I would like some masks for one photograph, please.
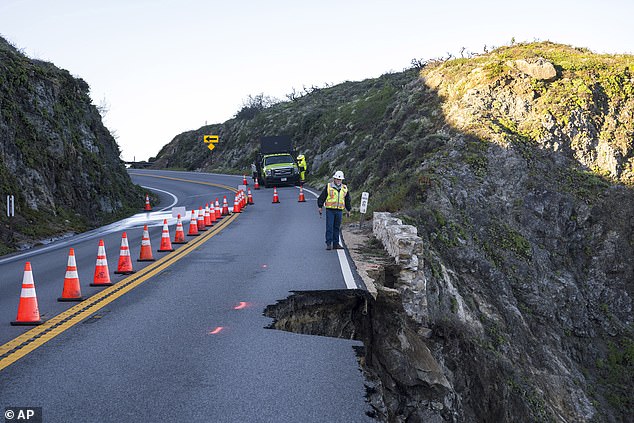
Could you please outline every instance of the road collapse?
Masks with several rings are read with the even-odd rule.
[[[293,291],[290,296],[266,307],[264,315],[274,320],[267,328],[302,334],[332,337],[362,341],[363,347],[355,348],[360,366],[366,378],[366,397],[373,411],[366,414],[381,421],[430,421],[441,416],[447,421],[451,421],[450,411],[443,406],[444,399],[451,394],[449,385],[427,346],[428,339],[423,340],[415,325],[404,311],[399,292],[391,288],[400,269],[395,264],[386,262],[374,267],[373,277],[377,286],[376,299],[368,291],[357,289],[305,291]]]

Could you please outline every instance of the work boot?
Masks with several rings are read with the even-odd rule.
[[[334,244],[332,248],[335,249],[343,249],[343,247],[342,246],[338,244]]]
[[[326,250],[331,250],[332,248],[333,247],[329,244],[326,245]]]

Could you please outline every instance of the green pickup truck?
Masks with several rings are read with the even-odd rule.
[[[284,185],[288,184],[293,185],[299,184],[300,178],[300,172],[292,147],[292,140],[287,136],[269,136],[260,138],[260,149],[254,166],[254,173],[253,178],[257,177],[259,182],[267,188],[276,185]]]

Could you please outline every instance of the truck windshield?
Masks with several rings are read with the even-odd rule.
[[[292,156],[288,155],[282,155],[278,156],[274,156],[266,157],[265,160],[265,166],[276,164],[290,163],[294,163]]]

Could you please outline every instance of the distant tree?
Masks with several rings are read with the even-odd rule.
[[[286,98],[291,101],[295,101],[304,96],[302,95],[305,95],[298,91],[293,87],[291,93],[286,94]]]
[[[235,117],[239,119],[243,119],[248,120],[252,119],[258,114],[262,111],[280,102],[280,100],[274,97],[263,95],[265,94],[261,93],[254,96],[250,95],[244,100],[241,109],[236,113]]]
[[[100,101],[98,105],[96,105],[97,110],[101,116],[103,120],[109,111],[110,107],[110,105],[105,96],[100,100]]]
[[[414,68],[418,70],[420,70],[426,66],[427,62],[426,60],[417,58],[413,58],[411,61],[412,68]]]
[[[315,92],[319,92],[322,88],[319,87],[315,85],[310,85],[312,86],[308,87],[304,85],[303,88],[304,95],[310,94]]]

